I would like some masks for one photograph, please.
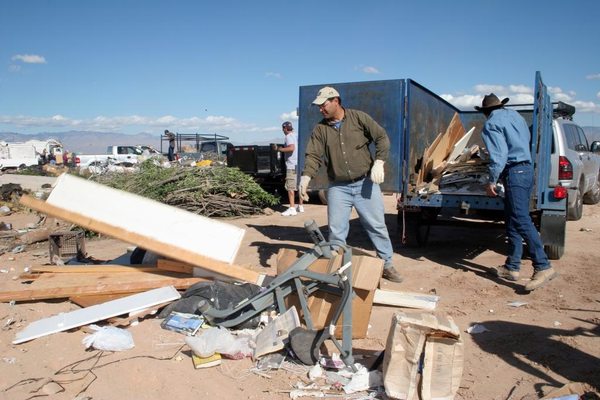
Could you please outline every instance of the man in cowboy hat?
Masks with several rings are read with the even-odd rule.
[[[306,192],[310,180],[316,176],[324,158],[330,183],[327,194],[328,203],[327,207],[330,243],[345,245],[349,229],[349,224],[352,208],[356,209],[359,219],[375,248],[378,257],[384,260],[383,278],[393,282],[402,282],[402,277],[392,263],[393,249],[385,221],[383,197],[379,186],[384,180],[384,163],[388,157],[390,143],[386,131],[367,114],[362,111],[344,108],[339,92],[334,87],[322,87],[312,104],[318,106],[323,118],[314,128],[306,148],[304,169],[300,181],[300,195],[308,199]],[[375,143],[375,161],[368,148],[371,142]]]
[[[482,138],[490,155],[489,172],[489,180],[485,187],[487,195],[494,197],[498,195],[497,191],[498,183],[503,182],[505,190],[506,233],[508,238],[508,255],[504,265],[498,267],[495,272],[498,277],[518,282],[524,239],[527,244],[534,269],[534,273],[530,282],[526,284],[525,290],[531,291],[543,286],[558,275],[549,262],[539,235],[529,215],[529,202],[534,184],[534,178],[530,145],[530,130],[524,119],[517,111],[503,107],[510,99],[504,98],[501,102],[495,94],[491,93],[483,98],[481,107],[475,106],[476,110],[481,111],[487,118],[482,131]]]

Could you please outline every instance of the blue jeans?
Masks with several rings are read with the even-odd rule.
[[[533,187],[533,168],[531,164],[521,164],[512,167],[508,167],[503,174],[505,185],[505,196],[506,232],[508,239],[508,255],[505,264],[506,268],[513,271],[519,271],[523,250],[523,239],[527,244],[533,266],[536,272],[550,268],[550,264],[546,254],[539,234],[530,218],[529,209],[529,202]]]
[[[385,222],[383,197],[379,185],[374,184],[368,177],[353,183],[339,182],[332,182],[329,186],[327,195],[328,207],[329,240],[333,245],[337,243],[345,245],[349,230],[349,224],[352,208],[356,209],[359,219],[375,248],[378,257],[384,260],[384,268],[393,267],[392,261],[393,249]]]

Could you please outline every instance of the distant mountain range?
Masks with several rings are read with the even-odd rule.
[[[34,134],[24,134],[12,132],[0,132],[0,141],[13,142],[22,142],[33,139],[40,140],[45,140],[51,138],[59,140],[67,150],[83,154],[103,154],[109,145],[149,145],[161,151],[161,135],[142,133],[132,135],[128,134],[87,131],[69,131],[67,132],[40,133]],[[238,143],[232,140],[233,144],[248,144],[265,145],[271,143],[283,143],[283,135],[276,137],[269,140],[246,141],[243,143]],[[583,127],[589,141],[600,140],[600,127]],[[163,152],[167,151],[167,141],[163,142]]]
[[[132,135],[128,134],[87,131],[69,131],[67,132],[39,133],[35,134],[24,134],[12,132],[0,132],[0,141],[13,142],[22,142],[34,139],[37,140],[46,140],[52,138],[61,142],[66,150],[82,154],[102,154],[106,152],[108,146],[113,145],[149,145],[161,151],[161,134],[153,134],[141,133]],[[234,145],[243,144],[247,144],[266,145],[270,143],[283,143],[283,133],[281,136],[270,140],[245,141],[241,143],[231,140]],[[162,144],[162,151],[167,152],[168,143],[165,140]]]
[[[34,139],[39,140],[56,139],[62,143],[65,149],[83,154],[100,154],[105,153],[109,145],[149,145],[159,150],[161,149],[160,134],[147,134],[143,133],[132,135],[117,133],[113,133],[86,131],[69,131],[67,132],[39,133],[35,134],[24,134],[9,132],[0,132],[0,140],[8,142],[22,142]],[[166,150],[168,144],[164,143],[162,147]]]

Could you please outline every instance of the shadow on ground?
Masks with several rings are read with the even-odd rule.
[[[498,356],[508,364],[540,379],[546,382],[535,384],[538,393],[551,391],[549,387],[560,387],[565,383],[558,381],[548,374],[548,370],[563,377],[568,381],[586,383],[600,391],[600,359],[584,352],[577,348],[570,345],[571,339],[579,336],[596,337],[600,336],[600,324],[591,329],[577,328],[572,330],[549,328],[506,321],[485,321],[481,322],[491,331],[480,334],[472,335],[473,340],[483,351]]]

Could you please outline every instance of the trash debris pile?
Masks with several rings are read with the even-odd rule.
[[[203,167],[190,168],[173,165],[169,168],[165,168],[150,159],[139,164],[139,170],[133,174],[107,173],[91,177],[92,180],[114,188],[136,194],[204,216],[213,217],[223,217],[246,216],[264,213],[264,208],[273,206],[279,203],[279,199],[263,190],[252,178],[236,169],[213,164]]]

